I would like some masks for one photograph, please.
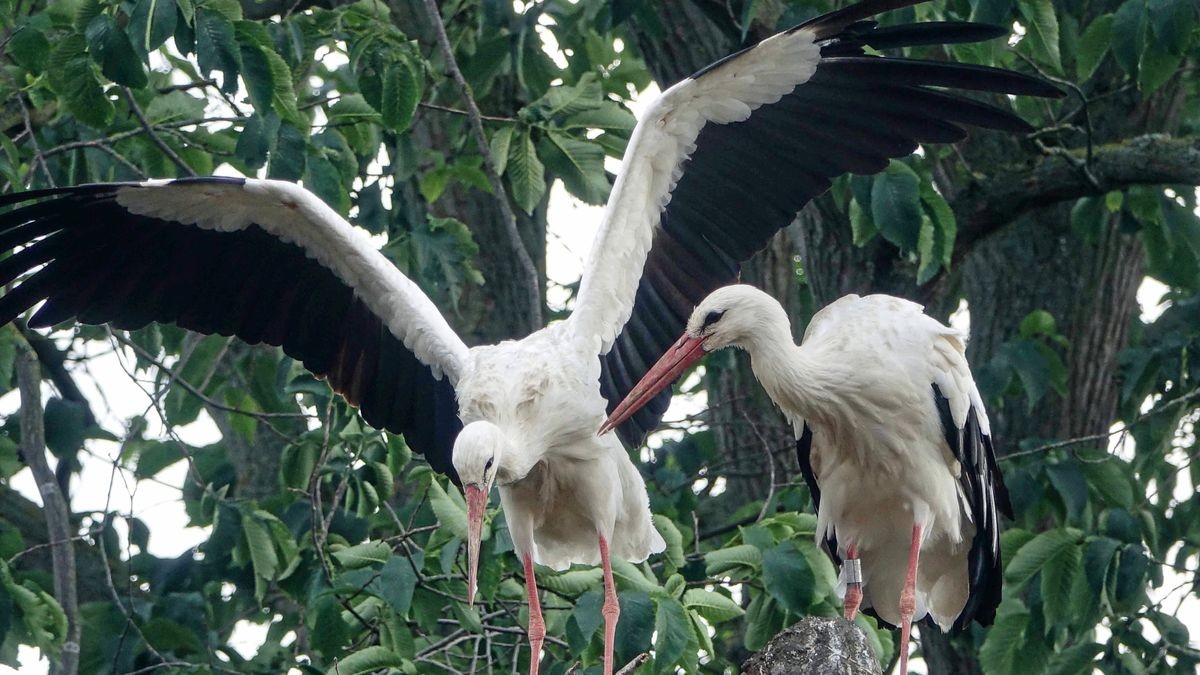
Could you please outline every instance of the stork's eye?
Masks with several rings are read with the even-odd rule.
[[[490,470],[492,466],[494,461],[494,457],[490,457],[485,464],[485,474]]]
[[[706,315],[701,328],[707,328],[720,320],[725,313],[723,309],[722,311],[711,311]]]

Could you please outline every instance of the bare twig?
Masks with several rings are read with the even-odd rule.
[[[22,453],[33,474],[41,496],[51,549],[55,596],[67,617],[67,632],[58,661],[50,671],[57,675],[75,675],[79,665],[81,627],[77,595],[75,558],[67,502],[46,459],[45,431],[40,389],[40,375],[38,363],[32,350],[22,343],[17,356],[16,365],[21,404],[20,424]]]
[[[480,113],[470,88],[456,62],[436,0],[424,0],[429,20],[434,30],[445,64],[445,68],[458,87],[463,98],[470,127],[478,149],[484,160],[483,167],[502,216],[504,228],[512,254],[516,257],[522,278],[520,282],[525,288],[528,302],[527,313],[531,323],[530,328],[535,329],[542,325],[541,302],[537,270],[520,237],[515,218],[502,183],[496,169],[483,128]]]
[[[1196,389],[1162,405],[1139,415],[1130,422],[1118,429],[1102,433],[1067,439],[1045,444],[1029,449],[1008,454],[1000,458],[1000,461],[1006,461],[1025,456],[1097,441],[1106,441],[1111,437],[1129,432],[1133,427],[1147,418],[1184,404],[1200,397],[1200,389]]]
[[[471,116],[468,111],[426,102],[419,102],[418,105],[423,108],[453,114],[463,116]],[[487,121],[507,123],[511,123],[518,122],[516,118],[486,115],[481,114],[479,119]]]
[[[765,453],[769,471],[769,482],[768,493],[757,516],[756,522],[762,520],[767,514],[769,508],[774,496],[776,475],[774,458],[770,449],[770,445],[759,430],[757,426],[747,413],[743,411],[742,416],[747,423],[751,426],[753,432],[759,441],[761,449]]]
[[[128,87],[122,87],[123,93],[129,107],[155,146],[182,171],[189,176],[197,176],[196,172],[168,145],[160,138],[136,101]]]
[[[632,675],[636,670],[638,668],[649,660],[649,653],[642,653],[637,656],[627,664],[616,672],[615,675]]]
[[[25,103],[23,96],[17,95],[17,100],[22,113],[22,118],[32,146],[35,152],[33,160],[33,164],[40,164],[42,170],[50,187],[56,187],[55,181],[45,161],[45,155],[41,152],[40,147],[33,129],[31,118],[28,108]]]

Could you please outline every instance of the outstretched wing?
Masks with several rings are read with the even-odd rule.
[[[945,62],[865,55],[864,46],[878,49],[977,41],[1007,34],[1004,28],[960,22],[925,23],[881,28],[864,19],[889,9],[916,4],[923,0],[868,0],[799,25],[712,65],[667,90],[645,113],[635,130],[582,280],[576,310],[570,320],[578,337],[594,340],[603,357],[602,389],[612,409],[681,333],[691,309],[712,290],[736,281],[740,264],[764,247],[773,234],[790,223],[803,205],[829,188],[831,179],[846,173],[871,174],[886,168],[890,158],[905,157],[923,143],[959,141],[969,126],[1008,131],[1028,131],[1029,126],[1009,111],[947,90],[1054,96],[1062,94],[1045,82],[1010,71]],[[625,442],[636,445],[657,424],[671,399],[668,389],[618,429]]]
[[[439,471],[453,474],[449,450],[459,428],[453,387],[466,363],[467,349],[425,294],[370,245],[366,233],[351,226],[313,194],[294,184],[276,181],[227,178],[200,178],[125,184],[99,184],[18,193],[0,197],[0,207],[17,207],[0,215],[0,252],[10,254],[0,262],[0,286],[17,282],[0,300],[0,326],[43,301],[29,322],[34,327],[51,326],[70,319],[134,330],[151,322],[173,323],[198,332],[237,336],[247,342],[280,346],[359,408],[368,424],[400,434]]]

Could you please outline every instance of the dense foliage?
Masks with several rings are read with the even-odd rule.
[[[44,339],[17,328],[0,330],[0,390],[15,390],[14,360],[32,341],[51,391],[44,415],[47,443],[67,492],[78,489],[82,455],[112,462],[121,495],[182,461],[189,467],[179,497],[193,526],[209,528],[206,542],[174,559],[153,555],[149,541],[172,537],[115,501],[104,511],[74,513],[82,631],[79,672],[417,672],[524,671],[524,583],[498,506],[485,533],[477,605],[465,603],[465,508],[459,491],[410,454],[403,440],[365,427],[351,408],[280,352],[157,325],[132,333],[65,324]],[[1063,103],[1013,102],[1042,131],[1019,141],[1026,173],[1043,158],[1091,181],[1066,197],[1071,235],[1088,247],[1118,235],[1136,242],[1135,270],[1168,285],[1165,312],[1122,333],[1118,368],[1097,375],[1120,390],[1115,410],[1099,410],[1099,433],[1002,438],[1003,463],[1018,515],[1003,537],[1007,587],[996,625],[960,638],[986,673],[1181,672],[1200,662],[1177,603],[1200,594],[1200,472],[1194,426],[1200,407],[1200,230],[1193,187],[1148,163],[1139,180],[1090,174],[1092,157],[1137,150],[1130,129],[1172,132],[1179,141],[1141,137],[1165,162],[1171,150],[1198,156],[1200,21],[1194,1],[951,0],[907,10],[887,20],[974,19],[1019,26],[1019,40],[918,54],[1039,72],[1073,91]],[[484,265],[495,240],[471,214],[495,205],[479,153],[420,0],[342,2],[199,0],[0,0],[3,190],[229,171],[298,180],[385,243],[386,255],[431,294],[466,334],[487,335],[486,319],[508,311]],[[747,467],[730,459],[711,417],[685,419],[653,452],[638,453],[667,551],[644,564],[615,563],[622,610],[617,639],[619,663],[652,650],[651,672],[726,672],[799,616],[839,614],[835,569],[814,544],[810,499],[786,447],[775,447],[754,427],[739,442],[754,446],[764,496],[726,489]],[[556,179],[578,200],[599,205],[611,186],[604,159],[621,155],[635,120],[625,104],[663,68],[654,45],[687,44],[690,25],[670,25],[649,3],[549,0],[538,3],[460,0],[440,7],[460,67],[483,111],[489,150],[536,260],[544,264],[548,191]],[[916,296],[937,287],[940,308],[957,306],[957,274],[981,233],[969,225],[971,190],[1006,177],[952,148],[930,148],[874,177],[840,179],[825,202],[844,220],[846,247],[879,251],[900,280],[890,290]],[[42,519],[7,483],[24,470],[15,413],[0,440],[0,663],[16,665],[18,644],[59,659],[68,617],[54,599]],[[975,370],[998,419],[1020,418],[1068,399],[1080,368],[1077,325],[1047,299],[987,341],[998,345]],[[599,669],[600,571],[578,567],[562,573],[538,570],[548,630],[543,673]],[[741,42],[830,8],[830,0],[682,0]],[[92,380],[89,363],[116,353],[148,395],[145,413],[112,423],[74,383]],[[722,355],[688,384],[719,410],[718,383],[738,372],[738,358]],[[786,277],[805,308],[825,299],[810,286],[820,260],[788,260]],[[229,643],[245,623],[271,626],[258,652],[246,658]],[[187,444],[172,429],[212,419],[222,438],[208,445]],[[899,650],[890,632],[860,618],[886,668]],[[1087,109],[1120,101],[1134,121]],[[1170,110],[1170,125],[1137,124]]]

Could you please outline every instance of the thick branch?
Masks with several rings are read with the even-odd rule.
[[[479,152],[484,159],[483,166],[503,219],[504,230],[512,253],[518,261],[522,277],[521,283],[525,287],[528,298],[527,315],[530,321],[530,331],[541,327],[541,298],[539,290],[539,273],[520,237],[515,218],[502,183],[495,169],[495,163],[490,152],[489,144],[483,130],[481,115],[471,90],[456,62],[436,0],[424,0],[429,20],[434,30],[445,64],[446,71],[455,82],[463,98],[471,131]]]
[[[986,183],[964,193],[959,201],[958,216],[960,226],[957,244],[958,251],[968,251],[979,240],[1025,213],[1042,206],[1087,196],[1099,195],[1135,185],[1200,184],[1200,138],[1172,138],[1165,135],[1154,134],[1137,137],[1122,143],[1095,148],[1092,163],[1086,164],[1081,152],[1048,155],[1031,168],[1022,168],[1000,173]]]
[[[46,458],[44,418],[40,390],[41,379],[37,360],[31,350],[22,346],[18,354],[16,363],[21,405],[20,420],[22,453],[33,474],[42,498],[52,556],[52,567],[55,595],[67,616],[67,632],[60,656],[52,671],[57,675],[75,675],[78,669],[81,631],[77,595],[75,558],[67,503]]]

